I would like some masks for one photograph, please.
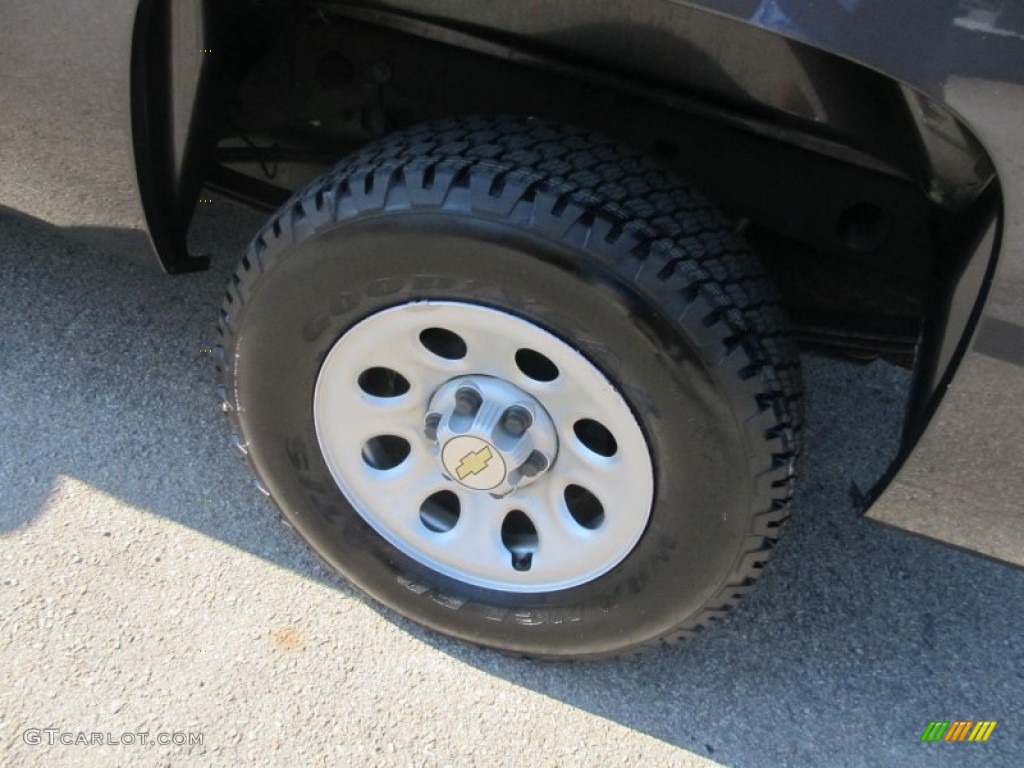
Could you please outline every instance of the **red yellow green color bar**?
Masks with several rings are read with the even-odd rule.
[[[947,741],[974,741],[981,742],[989,739],[998,721],[931,721],[926,728],[920,740],[924,742]]]

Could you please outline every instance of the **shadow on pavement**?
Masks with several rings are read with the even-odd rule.
[[[94,228],[67,230],[0,211],[0,275],[0,357],[4,368],[0,383],[0,536],[31,524],[59,475],[72,476],[124,501],[332,585],[345,587],[279,525],[229,444],[230,434],[216,401],[214,368],[210,348],[216,337],[216,316],[226,282],[247,239],[260,223],[261,215],[225,203],[220,216],[199,216],[195,230],[202,247],[220,256],[209,272],[171,277],[162,273],[138,233]]]

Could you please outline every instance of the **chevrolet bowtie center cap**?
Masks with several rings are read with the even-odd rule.
[[[448,475],[467,488],[482,491],[492,490],[502,484],[506,476],[506,468],[505,463],[498,451],[483,439],[469,435],[462,435],[453,438],[445,444],[441,456],[443,465]]]

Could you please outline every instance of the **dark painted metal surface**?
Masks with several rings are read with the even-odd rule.
[[[982,192],[1000,197],[1003,215],[956,270],[957,282],[935,296],[913,412],[931,420],[910,424],[905,463],[871,510],[872,516],[1012,560],[1023,556],[991,540],[998,525],[1021,532],[1024,479],[1017,442],[1024,433],[1024,350],[1019,343],[1024,323],[1024,140],[1019,126],[1024,112],[1024,15],[1021,4],[996,0],[764,0],[639,0],[629,3],[565,0],[559,3],[479,3],[466,0],[395,0],[365,4],[379,10],[406,15],[561,61],[664,89],[695,92],[712,104],[744,112],[753,123],[789,125],[824,147],[843,145],[917,178],[931,199],[952,209],[970,205]],[[146,232],[145,217],[165,264],[172,270],[189,268],[183,235],[201,178],[203,118],[192,109],[205,81],[202,51],[208,41],[201,0],[144,2],[151,23],[135,39],[135,130],[148,142],[132,155],[132,41],[136,26],[136,0],[97,0],[71,4],[54,0],[7,0],[0,29],[0,196],[7,186],[29,191],[26,213],[67,226]],[[94,150],[87,156],[65,157],[51,151],[67,131],[77,131]],[[64,222],[61,203],[68,195],[91,201],[85,221]],[[737,24],[759,25],[765,32],[736,35]],[[899,81],[880,88],[876,70]],[[987,186],[994,166],[1000,189]]]
[[[521,4],[484,4],[453,0],[379,0],[371,5],[383,11],[440,23],[505,41],[521,61],[532,55],[549,55],[594,72],[613,73],[628,81],[699,95],[709,102],[725,105],[754,122],[766,114],[782,133],[787,125],[811,138],[843,142],[850,150],[863,152],[896,169],[914,168],[933,199],[955,206],[971,200],[988,182],[991,170],[971,135],[962,133],[953,118],[928,100],[872,70],[890,75],[883,66],[851,66],[839,39],[808,45],[796,41],[789,26],[762,32],[748,23],[741,28],[738,19],[697,10],[696,4],[744,18],[757,15],[758,3],[729,0],[694,3],[665,0],[638,0],[628,3],[570,0],[524,13]],[[829,0],[811,5],[830,19],[845,0]],[[915,125],[912,133],[904,136],[905,122]],[[822,56],[819,49],[840,55]]]
[[[132,54],[131,99],[134,150],[140,196],[153,244],[166,271],[176,273],[207,269],[209,258],[190,256],[186,244],[186,233],[202,183],[201,173],[210,143],[203,140],[209,125],[196,105],[205,103],[201,97],[211,78],[209,21],[202,0],[180,0],[172,4],[158,0],[140,2],[136,20]]]
[[[768,0],[743,8],[758,23],[867,64],[901,80],[956,111],[981,141],[994,163],[1003,196],[1002,220],[979,245],[949,295],[939,297],[931,353],[936,356],[932,381],[921,382],[919,408],[927,424],[914,425],[910,437],[921,437],[904,448],[909,454],[870,511],[871,517],[1023,564],[1024,554],[1018,545],[1024,535],[1024,453],[1019,444],[1024,431],[1024,343],[1024,133],[1024,5],[986,0],[919,0],[895,3],[872,0]],[[702,2],[706,6],[725,11],[720,2]]]

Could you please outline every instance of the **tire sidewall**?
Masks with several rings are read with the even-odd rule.
[[[703,355],[699,329],[665,316],[653,299],[590,253],[509,223],[460,214],[406,212],[376,213],[326,225],[288,248],[287,256],[278,258],[246,301],[232,353],[239,426],[256,470],[290,522],[328,563],[369,595],[418,622],[472,642],[535,655],[597,655],[659,637],[699,613],[735,568],[753,517],[749,445],[737,415],[746,407]],[[422,300],[471,302],[526,318],[575,347],[616,385],[632,409],[650,446],[655,475],[655,498],[648,527],[630,555],[612,570],[584,585],[552,593],[516,594],[468,586],[431,570],[391,546],[368,525],[337,488],[320,451],[313,420],[313,393],[321,365],[336,341],[358,322],[383,309]]]

